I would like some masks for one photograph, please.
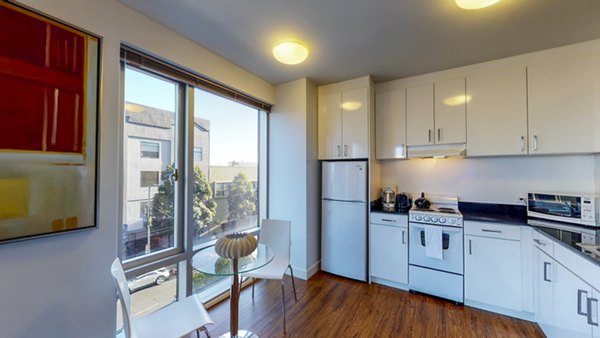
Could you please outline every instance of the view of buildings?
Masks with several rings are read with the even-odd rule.
[[[173,246],[174,232],[172,224],[173,206],[173,193],[170,175],[175,158],[175,143],[174,112],[129,102],[126,105],[126,116],[124,132],[125,140],[125,194],[126,198],[124,212],[126,222],[124,226],[125,257],[133,257]],[[211,137],[209,120],[195,117],[194,121],[193,138],[194,145],[193,154],[194,167],[202,172],[198,180],[205,178],[206,182],[198,182],[200,187],[207,182],[209,188],[200,188],[194,202],[194,221],[199,223],[194,240],[195,244],[214,238],[219,233],[231,231],[237,228],[247,228],[256,225],[257,164],[231,161],[228,166],[222,165],[210,166],[210,147]],[[240,200],[230,197],[232,190],[238,193],[245,190],[243,198],[252,203],[240,202],[247,210],[238,213],[235,206],[230,206],[229,200]],[[197,208],[201,210],[196,215],[196,204],[202,204]],[[161,201],[154,201],[159,194]],[[237,217],[232,220],[231,213]],[[240,189],[240,185],[248,187]],[[170,201],[165,204],[163,200]],[[235,184],[236,175],[238,179]]]

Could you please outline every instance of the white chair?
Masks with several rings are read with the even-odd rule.
[[[248,277],[253,278],[252,285],[252,298],[254,298],[254,282],[256,278],[263,279],[267,279],[280,280],[282,293],[283,323],[283,330],[286,334],[286,310],[285,303],[284,282],[283,278],[286,271],[289,267],[290,270],[295,301],[297,300],[295,285],[292,268],[290,262],[291,232],[291,221],[270,219],[263,219],[259,235],[259,242],[268,246],[273,250],[274,256],[273,261],[261,268],[248,272],[242,274],[243,277]]]
[[[198,297],[194,295],[178,301],[144,316],[134,318],[131,312],[130,295],[125,275],[119,259],[117,257],[112,264],[111,269],[111,273],[117,288],[123,314],[123,322],[126,338],[166,338],[170,337],[177,338],[181,337],[195,330],[199,338],[201,331],[205,332],[206,336],[211,338],[206,326],[213,323],[202,303]]]

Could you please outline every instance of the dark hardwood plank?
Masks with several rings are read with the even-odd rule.
[[[425,295],[415,294],[375,284],[371,285],[320,272],[307,281],[296,279],[298,302],[294,302],[290,276],[285,277],[285,286],[287,317],[287,335],[283,334],[281,295],[280,284],[276,281],[261,280],[256,282],[254,302],[251,297],[251,287],[246,287],[240,295],[239,323],[240,329],[246,329],[256,333],[261,337],[434,337],[488,338],[499,337],[505,338],[518,337],[536,338],[545,336],[537,324],[460,305]],[[210,329],[212,336],[216,337],[229,331],[229,301],[225,300],[208,310],[215,323]]]

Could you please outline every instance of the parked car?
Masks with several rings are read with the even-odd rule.
[[[160,285],[170,277],[170,272],[165,268],[161,268],[141,275],[128,281],[128,286],[131,293],[141,288],[146,287],[150,285]]]

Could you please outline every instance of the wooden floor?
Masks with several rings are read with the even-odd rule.
[[[283,334],[281,299],[281,288],[278,281],[257,280],[254,301],[252,301],[250,287],[245,288],[240,295],[239,322],[240,329],[247,329],[263,337],[441,337],[481,338],[500,337],[504,338],[515,337],[546,337],[536,324],[476,309],[424,295],[415,294],[375,284],[362,283],[320,272],[307,281],[296,279],[298,301],[294,302],[290,277],[286,275],[287,335]],[[212,336],[217,337],[229,331],[229,301],[227,300],[212,307],[209,312],[216,325],[208,327]]]

